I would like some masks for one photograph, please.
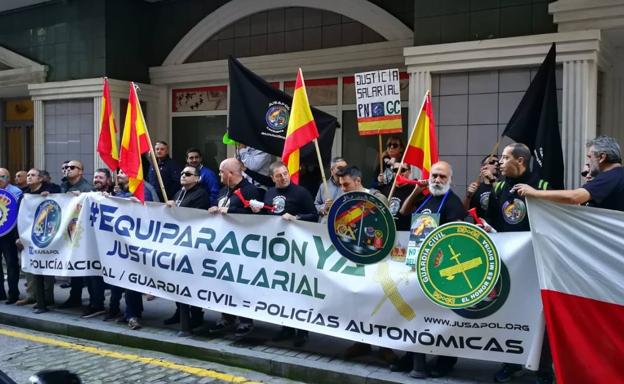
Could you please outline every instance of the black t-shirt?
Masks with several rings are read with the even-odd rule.
[[[275,208],[273,214],[278,215],[282,215],[286,213],[293,215],[299,216],[300,220],[314,222],[318,222],[318,214],[316,210],[312,196],[308,190],[301,186],[291,183],[285,188],[279,188],[273,187],[267,190],[264,199],[264,203]]]
[[[446,199],[443,203],[444,195],[436,196],[431,195],[423,198],[417,204],[417,208],[414,214],[427,213],[440,213],[439,222],[440,225],[455,221],[463,221],[466,216],[466,211],[460,199],[453,191],[449,191]],[[428,200],[424,205],[422,205],[425,200]]]
[[[476,208],[476,212],[479,217],[485,217],[488,207],[490,194],[492,189],[492,184],[480,183],[477,189],[470,199],[469,208]]]
[[[396,230],[401,231],[406,231],[410,230],[411,220],[411,215],[401,215],[399,211],[404,202],[411,193],[412,193],[416,186],[414,185],[403,185],[405,186],[395,188],[392,198],[388,202],[389,209],[391,213],[395,218]],[[392,186],[392,184],[387,184],[381,188],[380,192],[385,196],[388,197]]]
[[[525,198],[510,190],[513,186],[520,183],[527,184],[539,190],[549,189],[548,183],[540,179],[533,173],[527,171],[517,178],[505,178],[501,181],[496,182],[492,187],[492,191],[489,197],[489,204],[485,217],[489,224],[499,232],[526,231],[530,231],[530,225],[526,205]]]
[[[588,205],[590,206],[621,211],[624,211],[624,167],[621,166],[605,172],[601,172],[592,180],[581,187],[585,189],[592,195]]]

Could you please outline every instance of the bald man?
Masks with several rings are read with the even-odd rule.
[[[242,175],[243,169],[243,165],[237,158],[227,158],[220,163],[219,170],[219,174],[221,182],[224,186],[219,193],[218,201],[218,205],[211,207],[208,211],[209,213],[218,214],[238,213],[243,214],[253,214],[249,206],[245,207],[245,202],[238,197],[236,191],[240,191],[240,194],[245,201],[254,200],[263,201],[263,194]],[[210,333],[215,334],[227,332],[235,329],[234,337],[238,338],[242,338],[253,331],[253,321],[250,319],[239,317],[239,325],[235,328],[236,316],[224,313],[214,326],[209,329]]]
[[[244,202],[233,192],[240,190],[241,194],[246,201],[253,200],[263,201],[263,196],[256,187],[244,178],[242,174],[243,170],[243,165],[237,158],[227,158],[221,162],[219,169],[220,182],[224,185],[219,194],[217,207],[211,207],[208,211],[211,213],[252,213],[251,209],[245,206]]]

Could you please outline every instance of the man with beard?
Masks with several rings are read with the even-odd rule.
[[[83,278],[87,287],[89,295],[89,304],[82,313],[81,318],[92,318],[106,313],[104,305],[104,296],[105,284],[102,276],[87,276]],[[112,180],[110,171],[106,168],[99,168],[94,172],[93,179],[93,191],[97,192],[108,193],[112,192]]]
[[[252,213],[251,208],[244,203],[253,200],[262,200],[261,195],[256,187],[243,177],[243,165],[237,158],[229,158],[222,161],[219,168],[219,174],[221,182],[224,186],[220,192],[217,206],[211,207],[208,212],[214,214],[220,213],[225,214],[233,213],[248,214]],[[230,331],[235,327],[236,316],[230,314],[222,313],[221,317],[209,331],[214,334]],[[239,316],[239,323],[235,331],[235,337],[241,338],[247,335],[253,331],[253,320]],[[240,195],[245,201],[241,200]]]
[[[210,195],[200,183],[200,168],[188,164],[182,171],[180,175],[180,182],[181,188],[175,195],[173,200],[166,201],[167,206],[172,207],[183,207],[207,210],[210,206]],[[176,302],[176,311],[172,317],[164,321],[165,324],[173,324],[181,321],[183,316],[190,320],[189,327],[191,329],[198,327],[203,323],[203,310],[199,307],[189,305]],[[184,328],[184,323],[182,320],[182,328],[179,333],[180,336],[188,336],[189,330]]]
[[[208,193],[210,200],[210,206],[216,205],[219,191],[220,188],[218,179],[214,172],[203,165],[202,162],[203,158],[200,150],[196,148],[189,148],[186,152],[186,157],[187,165],[198,168],[200,171],[200,179],[199,183],[203,186]]]
[[[529,170],[531,155],[530,149],[522,143],[512,143],[504,148],[500,161],[500,169],[503,179],[493,184],[485,217],[490,225],[500,232],[521,231],[530,231],[530,225],[524,196],[516,192],[519,185],[530,185],[539,189],[548,189],[548,183],[542,180]],[[507,382],[522,371],[522,366],[517,364],[504,363],[494,376],[494,382]],[[548,377],[552,377],[550,365],[550,354],[546,338],[545,337],[540,364],[540,369],[537,377],[544,377],[548,383]]]
[[[274,209],[270,213],[281,216],[285,220],[300,220],[312,222],[316,222],[318,217],[312,196],[306,189],[296,184],[291,183],[288,169],[284,163],[280,161],[276,161],[269,166],[269,173],[275,186],[268,189],[265,195],[264,202],[265,206],[270,206]],[[308,331],[284,326],[273,338],[273,341],[283,341],[294,337],[294,346],[299,347],[306,343],[308,336]],[[257,213],[263,211],[262,207],[251,206],[252,212]]]
[[[451,190],[452,170],[450,164],[444,161],[440,161],[432,165],[429,180],[419,183],[403,204],[400,211],[401,215],[424,214],[439,214],[439,226],[454,221],[463,221],[466,215],[466,211],[459,197]],[[412,370],[409,374],[412,378],[442,377],[447,375],[453,368],[457,361],[457,357],[439,356],[430,367],[426,367],[425,355],[421,353],[413,353],[412,366]],[[395,367],[390,368],[394,370],[402,370],[409,369],[409,357],[412,353],[408,352]],[[427,197],[423,193],[427,186],[430,193]]]
[[[463,203],[465,208],[468,209],[475,208],[478,217],[484,217],[489,203],[489,198],[491,191],[491,187],[497,180],[499,173],[499,160],[497,155],[488,155],[483,159],[481,163],[479,179],[468,186]]]

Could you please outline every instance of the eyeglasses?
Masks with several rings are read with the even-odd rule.
[[[64,169],[75,170],[75,169],[79,169],[81,169],[79,170],[83,169],[78,166],[73,165],[69,165],[69,166],[64,167]]]
[[[587,176],[589,173],[589,171],[582,171],[581,174],[582,177],[587,177]]]
[[[398,148],[399,146],[399,144],[397,143],[388,143],[387,146],[387,148]]]
[[[193,173],[189,172],[181,172],[181,176],[189,177],[192,176],[197,176]]]
[[[486,163],[489,165],[498,165],[499,163],[499,161],[497,160],[491,160]]]
[[[4,175],[0,175],[0,179],[8,179],[9,177],[10,176]]]
[[[403,173],[408,171],[408,169],[406,168],[394,168],[393,167],[392,172],[395,173],[399,172],[400,169],[400,173]]]

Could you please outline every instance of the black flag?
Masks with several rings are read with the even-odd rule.
[[[281,157],[287,130],[289,114],[292,103],[292,97],[284,92],[277,89],[242,65],[239,61],[230,56],[229,62],[230,100],[228,134],[231,139],[276,156]],[[319,133],[318,142],[324,164],[329,164],[335,130],[338,125],[336,118],[324,112],[312,107],[312,111]],[[318,164],[314,143],[310,143],[301,149],[301,164]]]
[[[510,120],[503,134],[517,142],[527,145],[531,150],[534,158],[533,169],[541,178],[549,182],[554,189],[564,189],[564,167],[561,140],[558,123],[557,99],[555,74],[556,64],[556,52],[554,43]]]

